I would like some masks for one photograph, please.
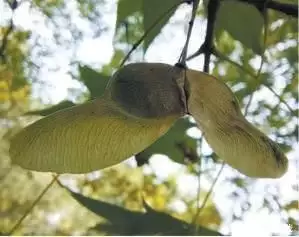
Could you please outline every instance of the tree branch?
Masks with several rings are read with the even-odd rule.
[[[219,6],[219,0],[210,0],[208,4],[208,12],[207,21],[208,21],[207,25],[206,36],[204,44],[204,56],[205,54],[204,61],[204,72],[209,73],[210,58],[212,49],[213,42],[213,38],[215,25],[216,17]]]
[[[267,1],[267,0],[262,1],[250,0],[239,0],[239,1],[254,5],[258,10],[263,11],[264,8],[270,9],[281,12],[287,15],[298,18],[298,5],[294,4],[286,3],[279,2],[271,0]]]
[[[212,45],[213,39],[213,34],[215,22],[216,15],[219,5],[219,0],[210,0],[207,8],[207,19],[208,23],[207,24],[206,37],[204,42],[196,52],[189,56],[186,60],[190,60],[202,54],[205,54],[204,71],[207,72],[209,71],[210,55],[215,53],[214,46]],[[283,13],[290,16],[297,17],[298,19],[298,5],[278,2],[271,0],[258,1],[254,0],[239,0],[239,1],[254,5],[259,11],[263,13],[267,9],[272,9]]]
[[[200,54],[204,54],[205,55],[204,60],[204,69],[203,67],[204,72],[209,73],[210,57],[214,50],[213,42],[213,38],[215,25],[216,17],[219,6],[219,0],[210,0],[208,4],[207,22],[207,26],[205,39],[204,42],[197,51],[186,59],[186,60],[190,60],[200,55]]]
[[[287,15],[292,16],[298,18],[298,5],[292,4],[284,3],[273,1],[269,1],[266,5],[269,9],[273,9],[274,10],[279,11]]]

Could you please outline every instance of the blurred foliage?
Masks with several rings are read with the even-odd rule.
[[[10,27],[0,27],[0,36],[3,36],[2,45],[5,46],[0,54],[0,113],[6,113],[14,107],[18,103],[22,104],[26,104],[30,91],[30,83],[26,80],[25,69],[27,65],[28,49],[27,51],[26,42],[30,36],[30,32],[26,31],[14,31],[10,33],[11,30]]]
[[[264,17],[262,13],[255,7],[246,3],[234,0],[229,0],[225,1],[221,1],[217,15],[216,24],[215,35],[218,42],[221,42],[219,38],[222,32],[224,31],[228,32],[231,36],[242,43],[247,47],[251,49],[258,54],[262,54],[262,36],[264,24]],[[207,5],[208,0],[204,3]]]
[[[8,154],[9,138],[26,125],[36,120],[36,115],[44,116],[84,101],[100,96],[103,92],[108,79],[118,68],[125,55],[134,44],[165,12],[169,11],[147,36],[142,47],[134,52],[130,61],[141,60],[149,47],[157,43],[156,37],[163,34],[174,14],[183,10],[183,6],[174,7],[177,1],[118,0],[110,10],[111,1],[97,0],[64,0],[0,1],[0,9],[4,9],[6,15],[0,23],[0,229],[3,234],[9,232],[52,178],[50,174],[25,171],[10,164]],[[298,202],[295,193],[299,193],[295,177],[284,180],[284,184],[246,178],[227,166],[220,185],[203,207],[199,208],[203,203],[215,178],[215,170],[219,167],[218,160],[206,147],[200,136],[196,138],[189,136],[189,129],[195,129],[193,121],[188,117],[180,120],[162,137],[149,148],[137,155],[137,166],[135,161],[85,175],[62,175],[60,181],[66,186],[77,193],[71,193],[57,184],[50,189],[13,234],[18,235],[68,235],[125,234],[129,235],[198,234],[205,235],[228,234],[230,225],[236,221],[245,220],[246,214],[266,209],[270,213],[279,217],[281,224],[289,225],[291,233],[298,233]],[[213,57],[211,74],[224,80],[235,92],[244,111],[248,103],[248,119],[278,142],[286,152],[292,153],[298,141],[298,30],[297,20],[274,10],[267,10],[266,22],[264,14],[246,3],[230,0],[223,1],[217,20],[215,38],[218,57]],[[106,37],[107,29],[114,28],[113,53],[109,63],[98,65],[79,57],[79,49],[85,40],[99,40]],[[53,105],[44,102],[49,85],[49,80],[58,80],[52,75],[62,70],[81,86],[71,90],[63,101]],[[22,19],[22,10],[29,13],[33,27],[16,20],[19,13]],[[161,154],[169,157],[163,171],[154,165],[156,159],[162,164],[166,158],[155,158],[154,154]],[[197,18],[206,19],[205,1],[199,6]],[[116,13],[115,24],[103,20],[104,16]],[[162,176],[169,166],[180,167],[170,175]],[[264,50],[264,61],[260,76],[256,78],[261,62],[260,55]],[[182,189],[180,180],[185,178],[184,188],[192,187],[193,193]],[[60,59],[61,55],[67,55],[68,63],[63,63]],[[293,171],[295,166],[294,159],[289,162]],[[201,180],[199,190],[194,180]],[[172,27],[173,31],[179,30],[179,24]],[[99,54],[96,49],[89,54]],[[223,198],[217,199],[218,191]],[[266,35],[265,46],[262,36]],[[166,54],[166,50],[156,54]],[[284,2],[297,3],[293,0]],[[223,211],[226,206],[230,211]]]

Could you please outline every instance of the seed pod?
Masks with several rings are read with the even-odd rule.
[[[61,173],[84,173],[108,167],[116,164],[145,149],[168,130],[174,122],[185,113],[184,96],[183,89],[179,89],[179,85],[183,79],[180,69],[164,64],[157,64],[140,63],[128,65],[122,68],[113,76],[102,97],[90,102],[59,111],[39,120],[24,129],[12,139],[10,149],[11,162],[31,170]]]
[[[238,102],[232,91],[222,81],[202,72],[191,70],[187,70],[187,81],[188,107],[189,111],[196,121],[204,136],[211,147],[218,156],[231,166],[247,176],[265,178],[276,178],[280,177],[286,172],[288,165],[288,160],[275,142],[270,139],[247,121],[241,112]]]
[[[50,171],[58,173],[84,173],[112,166],[145,149],[166,132],[177,119],[188,112],[195,118],[207,141],[218,156],[231,166],[247,176],[255,177],[274,178],[280,177],[287,171],[288,161],[277,144],[248,122],[241,112],[237,100],[231,90],[221,81],[207,74],[197,71],[180,68],[165,64],[153,63],[134,63],[121,68],[111,79],[102,97],[87,103],[60,111],[46,117],[27,127],[13,138],[11,142],[10,153],[12,162],[25,168],[40,171]]]

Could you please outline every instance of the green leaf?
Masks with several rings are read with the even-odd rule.
[[[185,164],[184,159],[186,155],[184,151],[188,150],[190,155],[197,157],[196,148],[197,147],[196,143],[196,139],[191,137],[186,134],[186,130],[190,128],[195,126],[195,124],[190,122],[188,118],[182,118],[176,121],[176,122],[165,135],[161,137],[154,143],[136,156],[137,162],[141,163],[148,160],[153,154],[162,154],[167,156],[174,161],[180,163]]]
[[[164,1],[158,0],[143,0],[142,13],[144,18],[143,22],[144,26],[144,31],[146,32],[152,27],[153,23],[163,15],[171,8],[179,2],[181,1],[177,0],[162,0]],[[164,16],[156,26],[151,30],[147,36],[144,41],[144,51],[146,51],[149,46],[155,38],[157,36],[173,14],[175,12],[176,8],[174,8],[174,9]]]
[[[36,110],[25,113],[24,115],[37,115],[46,116],[63,109],[71,107],[77,105],[72,102],[67,100],[65,100],[55,105],[45,109],[40,110]]]
[[[89,210],[96,214],[105,218],[111,222],[121,222],[125,224],[128,222],[132,221],[136,218],[139,218],[142,213],[128,210],[125,209],[116,205],[93,199],[72,191],[66,188],[69,191],[73,198],[75,198],[78,202]]]
[[[144,205],[146,212],[141,212],[133,211],[111,204],[98,200],[92,199],[77,193],[72,192],[66,188],[77,201],[82,205],[99,216],[106,218],[109,223],[101,223],[92,228],[101,232],[105,231],[110,235],[158,235],[189,235],[195,233],[195,226],[192,225],[182,220],[177,219],[163,212],[159,212],[151,208],[144,201]],[[197,234],[200,235],[218,236],[222,234],[215,231],[199,226]]]
[[[253,6],[239,1],[233,0],[226,0],[221,2],[218,10],[215,28],[216,37],[220,36],[222,31],[225,30],[234,38],[239,41],[248,48],[252,49],[255,53],[260,54],[262,53],[261,37],[264,23],[263,15]]]
[[[136,12],[141,11],[141,8],[142,0],[120,0],[118,1],[117,12],[116,28],[116,30],[125,19],[126,21],[126,18],[132,15]]]
[[[85,85],[88,89],[90,93],[91,97],[91,99],[93,99],[102,95],[105,89],[107,84],[110,77],[106,75],[100,73],[87,66],[82,66],[80,65],[79,67],[80,79]]]

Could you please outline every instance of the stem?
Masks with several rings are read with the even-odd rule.
[[[214,189],[215,185],[219,178],[225,166],[225,164],[226,163],[222,162],[221,166],[211,186],[208,192],[203,201],[203,202],[198,211],[198,217],[205,206],[210,196]]]
[[[197,235],[199,228],[198,222],[198,218],[200,211],[199,204],[200,200],[200,196],[201,192],[200,193],[201,188],[200,181],[201,183],[202,166],[202,155],[201,156],[200,154],[199,161],[199,165],[198,181],[197,194],[196,203],[197,207],[197,211],[194,216],[193,219],[192,224],[195,225],[195,230],[194,235]],[[202,147],[203,141],[202,143],[203,137],[204,136],[201,136],[199,141],[200,143],[199,147],[201,154],[202,154]]]
[[[195,0],[193,1],[192,10],[192,14],[190,22],[189,20],[189,25],[187,35],[186,41],[181,53],[178,63],[184,65],[186,64],[186,60],[187,54],[189,43],[191,36],[192,31],[197,10],[199,4],[199,0]]]
[[[208,14],[207,18],[208,24],[207,22],[206,36],[203,49],[205,50],[204,55],[204,69],[203,67],[204,72],[209,73],[209,69],[211,52],[212,47],[213,43],[213,38],[215,25],[216,17],[219,6],[219,0],[210,0],[208,4]]]
[[[40,194],[34,201],[28,209],[19,220],[8,233],[8,235],[12,235],[19,227],[23,221],[30,213],[37,204],[50,188],[55,182],[57,180],[58,180],[59,175],[55,175],[52,179],[51,181]]]

